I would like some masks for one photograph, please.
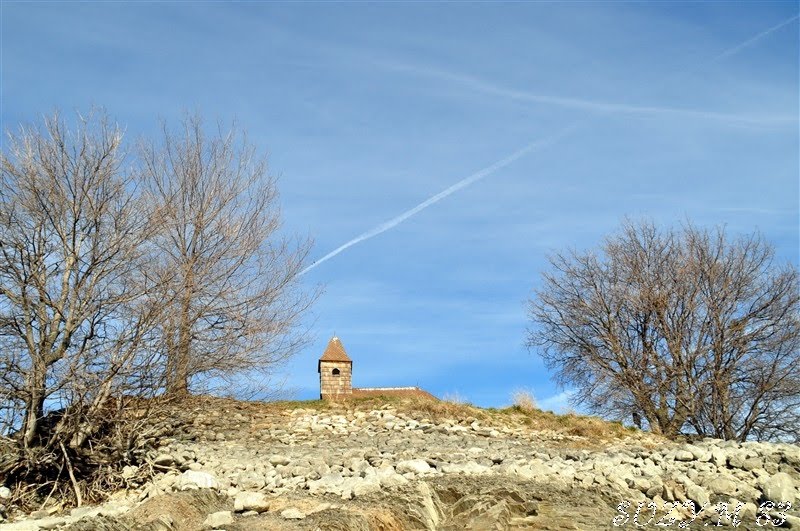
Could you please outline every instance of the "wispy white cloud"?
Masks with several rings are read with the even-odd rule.
[[[593,112],[652,115],[673,115],[717,120],[750,125],[776,125],[797,123],[798,117],[794,114],[779,115],[775,114],[748,114],[721,112],[702,109],[679,108],[660,105],[645,105],[622,102],[614,102],[582,98],[557,96],[509,87],[495,81],[482,78],[429,65],[407,63],[395,60],[364,58],[372,65],[385,70],[400,72],[456,84],[468,89],[513,100],[545,104]],[[681,77],[691,73],[697,73],[754,45],[768,36],[797,20],[800,15],[794,15],[763,31],[723,51],[711,58],[685,70],[672,74],[669,78]]]
[[[571,409],[570,401],[576,391],[569,389],[561,392],[555,395],[545,398],[541,400],[537,400],[539,409],[548,410],[558,413],[565,413]]]
[[[750,114],[727,113],[698,109],[692,109],[652,105],[642,105],[569,97],[556,96],[504,86],[496,82],[465,74],[449,71],[431,66],[398,62],[375,62],[380,67],[386,69],[440,80],[460,85],[462,87],[484,93],[514,100],[544,104],[599,113],[612,113],[665,116],[671,115],[718,120],[746,125],[776,125],[797,123],[798,119],[796,115]],[[735,51],[724,56],[726,57],[743,48],[740,44]]]
[[[389,69],[437,78],[457,83],[479,91],[515,99],[582,109],[605,114],[621,113],[674,114],[724,120],[746,124],[797,123],[798,116],[729,114],[712,111],[645,105],[638,105],[545,95],[527,91],[507,88],[496,83],[471,76],[422,65],[416,65],[393,62],[372,61],[378,66]],[[466,177],[414,207],[349,240],[313,263],[299,274],[304,274],[351,247],[381,234],[397,226],[418,213],[456,192],[488,176],[533,151],[556,143],[576,129],[587,124],[586,120],[573,124],[544,139],[533,141],[510,155]],[[781,28],[798,17],[795,16],[750,38],[718,55],[706,64],[729,57]]]
[[[389,57],[339,43],[328,42],[305,35],[303,40],[317,52],[327,57],[325,64],[329,64],[330,59],[344,59],[361,67],[366,65],[379,70],[399,73],[447,82],[480,93],[515,101],[535,103],[596,113],[607,113],[652,116],[672,116],[713,120],[743,125],[771,126],[792,125],[798,123],[798,117],[794,114],[741,113],[677,107],[661,105],[599,100],[588,98],[560,96],[512,87],[497,81],[429,64],[406,62],[395,57]],[[797,20],[800,15],[794,15],[728,48],[708,59],[666,76],[662,80],[681,78],[691,73],[696,74],[716,63],[733,56],[750,47]],[[280,28],[274,28],[274,32],[280,32]]]
[[[762,215],[782,216],[787,215],[797,215],[799,209],[764,208],[753,206],[731,206],[727,207],[721,207],[714,209],[719,212],[742,213],[746,213]]]

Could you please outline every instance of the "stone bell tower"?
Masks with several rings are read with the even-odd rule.
[[[320,376],[320,399],[326,399],[349,398],[352,394],[352,362],[338,337],[332,336],[322,356],[318,362],[318,372]]]

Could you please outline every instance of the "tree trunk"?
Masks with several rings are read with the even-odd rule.
[[[169,362],[171,366],[170,380],[168,384],[167,393],[173,395],[188,395],[189,373],[191,346],[192,321],[190,317],[193,286],[193,274],[188,270],[184,286],[184,292],[182,297],[178,325],[178,341],[175,349],[170,354]]]
[[[634,411],[632,414],[632,419],[634,426],[640,430],[643,429],[642,418],[640,414],[638,412]]]
[[[23,436],[23,445],[27,448],[31,446],[38,432],[39,420],[43,418],[44,412],[46,369],[43,363],[36,362],[31,369],[31,372],[27,386],[29,391],[26,406],[26,411],[22,430]]]

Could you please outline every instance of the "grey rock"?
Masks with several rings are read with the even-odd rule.
[[[725,475],[720,475],[711,479],[704,483],[704,486],[714,494],[731,497],[735,495],[737,491],[737,483],[731,476]]]
[[[163,467],[168,467],[174,464],[174,459],[172,455],[164,453],[157,455],[153,461],[153,465]]]
[[[294,520],[299,520],[303,519],[307,516],[298,509],[294,507],[290,507],[280,512],[281,516],[285,519]]]
[[[707,492],[701,487],[695,484],[691,484],[686,487],[686,495],[690,500],[694,501],[697,505],[701,507],[705,506],[710,503],[710,498]]]
[[[235,476],[235,483],[241,488],[245,490],[257,490],[263,488],[266,484],[264,476],[254,471],[246,471]]]
[[[647,493],[653,486],[652,482],[648,479],[644,477],[640,476],[635,476],[626,479],[625,481],[629,488],[639,491],[643,493]]]
[[[691,451],[685,450],[679,450],[675,452],[674,461],[687,462],[691,461],[695,459],[695,457]]]
[[[663,492],[663,486],[664,485],[660,484],[652,487],[645,492],[645,493],[647,497],[652,499],[660,496]]]
[[[138,466],[127,465],[123,467],[122,474],[123,479],[131,479],[137,474],[139,470]]]
[[[186,470],[177,480],[176,485],[179,489],[183,490],[191,488],[204,488],[219,489],[220,485],[217,479],[213,474],[203,471]]]
[[[453,464],[447,463],[442,465],[440,468],[443,473],[459,473],[473,475],[486,473],[491,469],[488,467],[471,461],[464,463]]]
[[[3,525],[3,531],[37,531],[41,529],[40,522],[42,521],[24,520],[21,521]]]
[[[353,496],[358,497],[380,491],[381,487],[381,481],[377,476],[373,475],[364,479],[356,479],[350,488]]]
[[[715,465],[719,467],[721,466],[725,466],[727,462],[727,455],[723,449],[716,447],[712,447],[710,451],[711,457],[711,462]]]
[[[234,499],[234,509],[236,512],[255,511],[260,513],[268,510],[270,505],[269,501],[266,495],[262,493],[245,491],[237,494]]]
[[[727,461],[729,467],[734,468],[743,468],[746,458],[745,456],[738,452],[737,453],[729,454]]]
[[[318,492],[338,494],[341,492],[341,486],[344,482],[343,476],[339,473],[331,473],[323,476],[318,480],[308,482],[308,488],[312,495]]]
[[[765,499],[773,501],[777,503],[782,502],[790,502],[794,503],[796,495],[796,490],[794,486],[794,482],[791,477],[786,473],[781,472],[770,477],[761,483],[761,490]]]
[[[42,530],[53,530],[57,529],[62,526],[66,523],[66,519],[62,518],[47,518],[47,519],[39,521],[39,528]]]
[[[406,473],[423,474],[432,470],[429,464],[424,459],[413,459],[409,460],[401,461],[395,467],[397,472],[402,474]]]
[[[113,518],[114,517],[124,514],[130,510],[130,506],[124,503],[111,501],[105,504],[99,508],[99,515]]]
[[[290,471],[292,476],[297,477],[306,477],[313,474],[317,476],[315,479],[322,476],[321,475],[312,470],[310,467],[297,465],[297,466],[292,467]]]
[[[744,482],[739,482],[737,485],[737,492],[736,496],[740,499],[747,502],[757,502],[763,497],[761,490],[748,483]]]
[[[742,464],[741,468],[748,471],[751,471],[762,468],[763,464],[763,459],[756,457],[752,457],[744,460]]]
[[[408,483],[408,479],[391,468],[387,468],[385,469],[380,469],[376,475],[382,487],[394,487],[406,484]]]
[[[684,446],[684,450],[688,451],[692,454],[694,459],[699,460],[704,457],[707,452],[706,450],[694,445],[688,444]]]
[[[148,524],[147,531],[173,531],[176,529],[174,519],[167,514],[158,516],[155,520],[151,520]]]
[[[234,518],[231,511],[221,511],[210,514],[203,523],[203,526],[208,529],[213,529],[223,527],[234,523]]]
[[[800,451],[790,445],[741,443],[711,440],[681,445],[666,443],[659,449],[644,439],[619,439],[592,450],[573,450],[567,442],[574,436],[554,430],[535,431],[525,426],[492,427],[490,418],[465,418],[433,421],[422,413],[399,412],[390,405],[373,411],[342,411],[306,409],[290,410],[286,425],[278,425],[278,416],[253,419],[262,427],[257,432],[240,431],[241,419],[225,427],[226,420],[236,417],[236,408],[223,415],[200,411],[194,437],[164,442],[156,457],[161,471],[150,484],[131,486],[127,499],[141,501],[178,490],[214,488],[229,495],[238,511],[230,517],[267,511],[274,496],[300,496],[352,498],[366,497],[368,502],[388,496],[410,506],[399,513],[413,521],[412,528],[437,528],[449,531],[471,527],[478,529],[537,527],[522,507],[531,497],[511,498],[468,491],[476,485],[496,484],[521,492],[519,485],[537,484],[574,493],[578,499],[588,492],[634,501],[692,500],[699,504],[737,499],[754,508],[770,492],[772,496],[796,496],[800,470]],[[333,509],[348,508],[342,528],[365,529],[358,503],[338,504]],[[281,504],[279,509],[296,509],[311,521],[312,503],[291,507]],[[100,507],[92,507],[75,514],[90,519],[102,514]],[[246,509],[242,497],[255,497],[258,510]],[[133,466],[123,474],[133,480],[144,476]],[[550,524],[555,529],[570,525],[566,520]],[[216,442],[217,433],[225,433],[226,442]],[[212,506],[206,513],[230,507]],[[492,430],[499,436],[481,437]],[[179,495],[204,495],[202,491]],[[463,512],[453,513],[456,503]]]
[[[84,506],[73,508],[70,512],[70,516],[75,519],[79,520],[86,517],[92,517],[97,516],[100,512],[100,507],[94,507]]]
[[[800,529],[800,517],[786,514],[786,519],[784,525],[790,529]]]

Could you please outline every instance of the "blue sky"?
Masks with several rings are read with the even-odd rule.
[[[507,405],[514,389],[529,388],[546,408],[563,409],[568,392],[556,387],[536,354],[525,349],[526,300],[537,285],[548,254],[566,247],[593,248],[627,216],[646,216],[667,225],[689,218],[702,225],[726,224],[731,233],[760,230],[776,245],[780,258],[798,264],[800,185],[798,161],[798,6],[797,2],[619,3],[364,3],[2,2],[1,120],[4,131],[58,108],[67,111],[103,106],[126,127],[129,140],[156,132],[160,118],[174,123],[187,110],[201,112],[209,121],[237,119],[260,150],[268,152],[272,174],[279,175],[285,230],[314,237],[313,261],[533,143],[538,146],[378,235],[350,247],[309,270],[302,282],[326,288],[308,321],[315,339],[276,378],[300,398],[313,398],[319,393],[315,361],[335,331],[354,360],[355,386],[419,385],[438,395],[455,395],[484,406]]]

